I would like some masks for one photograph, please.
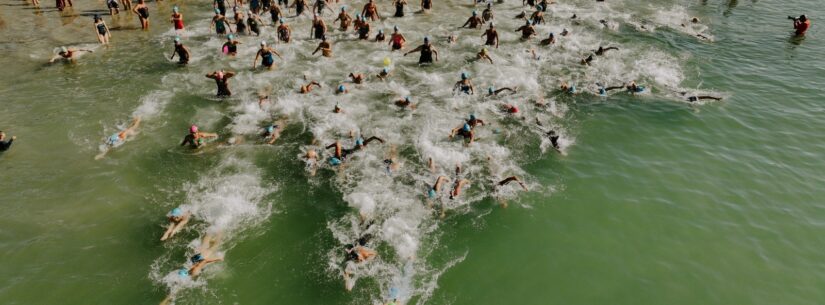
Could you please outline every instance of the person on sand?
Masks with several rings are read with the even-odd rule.
[[[301,94],[305,94],[311,92],[314,86],[321,88],[321,86],[318,82],[314,81],[310,81],[310,82],[304,85],[301,85],[299,91]]]
[[[464,28],[466,27],[472,29],[480,29],[484,22],[482,20],[480,16],[479,18],[477,11],[473,10],[475,11],[472,11],[471,15],[463,25],[458,28]]]
[[[480,36],[485,37],[486,37],[485,44],[485,45],[490,46],[495,46],[497,49],[499,45],[499,37],[497,32],[493,23],[490,23],[489,28],[485,31],[486,32]]]
[[[94,25],[99,43],[105,45],[109,45],[109,39],[111,38],[111,34],[109,29],[105,22],[99,15],[94,15]]]
[[[54,63],[56,60],[61,58],[68,62],[73,62],[76,60],[75,55],[81,52],[85,52],[92,53],[95,51],[87,49],[82,49],[68,48],[64,46],[60,48],[59,52],[49,60],[49,63]]]
[[[138,0],[138,4],[134,6],[132,10],[134,13],[138,15],[141,26],[143,30],[148,30],[149,24],[148,17],[149,19],[149,10],[144,0]]]
[[[798,36],[804,36],[806,32],[810,27],[811,26],[811,22],[807,17],[807,16],[803,14],[797,18],[795,18],[791,16],[788,17],[788,19],[793,20],[793,26],[795,31],[795,35]]]
[[[380,19],[380,15],[379,14],[378,9],[374,1],[375,0],[369,0],[369,2],[365,4],[363,8],[361,13],[363,17],[364,18],[368,18],[373,21]]]
[[[106,3],[110,13],[110,16],[118,15],[119,13],[119,4],[117,0],[107,0]],[[32,0],[38,4],[35,4],[36,7],[39,7],[39,1],[37,0]]]
[[[527,20],[524,25],[515,30],[515,32],[522,32],[521,40],[527,40],[531,38],[532,36],[536,35],[536,32],[531,22],[532,21]]]
[[[160,240],[164,241],[172,237],[180,231],[188,222],[190,220],[191,212],[188,211],[184,212],[180,207],[176,207],[167,214],[167,219],[169,220],[169,224],[166,230],[163,234]]]
[[[405,56],[411,53],[420,52],[419,65],[425,65],[432,64],[434,59],[438,62],[438,51],[431,44],[428,37],[424,37],[424,43],[418,47],[403,54]]]
[[[280,41],[284,43],[289,43],[291,38],[291,28],[286,24],[284,19],[282,18],[279,20],[280,24],[277,29],[278,39]]]
[[[350,78],[351,78],[353,83],[358,84],[362,84],[365,79],[365,76],[362,74],[355,73],[351,73],[347,76]]]
[[[539,44],[543,46],[546,46],[555,44],[556,40],[553,32],[549,33],[548,38],[541,40]]]
[[[494,87],[489,87],[488,90],[488,96],[495,96],[503,92],[508,91],[512,93],[517,93],[517,90],[518,88],[515,89],[507,87],[497,89]]]
[[[346,10],[346,6],[342,6],[341,11],[338,16],[333,22],[338,21],[340,21],[340,24],[339,29],[344,32],[347,31],[352,22],[352,17],[348,14]]]
[[[494,64],[492,59],[489,55],[487,48],[483,48],[480,52],[477,53],[477,59],[480,60],[487,60],[491,63],[489,64]]]
[[[461,80],[455,83],[453,90],[454,93],[457,90],[465,94],[474,94],[474,87],[471,80],[466,72],[462,72],[461,76]]]
[[[396,25],[393,30],[394,30],[392,35],[391,36],[390,40],[389,45],[391,45],[391,50],[393,51],[397,50],[401,50],[404,46],[406,39],[403,34],[399,33],[399,29]]]
[[[173,53],[170,57],[170,60],[172,60],[176,54],[179,58],[178,65],[184,65],[188,64],[190,56],[189,49],[182,44],[179,37],[175,37],[174,42],[174,48]]]
[[[215,80],[217,88],[216,97],[228,97],[232,95],[232,94],[229,88],[228,81],[231,78],[235,76],[235,72],[230,71],[218,70],[220,71],[215,71],[208,74],[205,77]]]
[[[336,142],[325,147],[327,149],[334,148],[334,156],[329,158],[330,165],[336,166],[342,164],[345,159],[350,155],[366,147],[370,142],[375,141],[379,141],[380,143],[384,143],[384,140],[375,136],[374,136],[364,140],[360,137],[356,139],[354,148],[348,149],[343,149],[340,141],[336,141]]]
[[[16,139],[17,137],[12,135],[11,139],[7,140],[6,139],[7,136],[5,132],[1,131],[0,132],[0,152],[6,151],[9,150],[13,143]]]
[[[278,120],[275,124],[271,124],[263,128],[263,132],[261,135],[262,140],[267,144],[271,145],[275,143],[280,136],[285,124],[285,120]]]
[[[268,70],[272,70],[275,67],[274,62],[273,54],[277,56],[283,60],[283,56],[271,47],[268,47],[265,41],[262,41],[259,49],[253,62],[253,71],[257,66],[258,58],[261,58],[261,62],[263,66],[265,66]]]
[[[206,139],[214,139],[218,138],[218,135],[214,133],[200,132],[196,125],[192,125],[189,130],[189,134],[185,136],[180,146],[188,145],[189,147],[194,149],[202,147],[206,144]]]
[[[327,57],[332,57],[332,52],[331,45],[328,41],[326,37],[327,36],[325,36],[321,38],[322,40],[317,47],[313,52],[312,55],[315,55],[318,51],[322,51],[322,56]]]

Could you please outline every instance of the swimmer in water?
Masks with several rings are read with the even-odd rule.
[[[93,50],[85,49],[80,49],[68,48],[64,46],[60,48],[59,52],[49,60],[49,63],[54,63],[58,59],[63,59],[68,62],[74,62],[76,57],[74,57],[77,53],[84,52],[93,53]]]
[[[807,31],[810,27],[811,26],[811,22],[807,17],[807,16],[803,14],[797,18],[795,18],[791,16],[788,17],[788,19],[793,20],[793,26],[795,31],[795,35],[798,36],[804,36]]]
[[[454,93],[457,90],[465,94],[474,94],[474,87],[471,80],[466,72],[462,72],[461,76],[461,80],[455,83],[453,90]]]
[[[115,0],[106,0],[107,8],[108,8],[110,12],[110,16],[113,16],[119,14],[119,3]],[[36,7],[39,7],[39,1],[37,0],[33,0],[33,3],[34,1]]]
[[[397,149],[396,145],[391,145],[386,159],[383,160],[383,163],[386,164],[386,170],[388,175],[391,175],[401,167],[401,163],[398,160],[398,156]]]
[[[342,84],[343,85],[339,85],[336,89],[335,94],[344,94],[349,93],[348,89]]]
[[[0,152],[6,151],[9,150],[13,143],[16,139],[17,137],[12,135],[11,139],[7,140],[6,139],[6,133],[2,131],[0,131]]]
[[[172,60],[176,54],[179,58],[178,64],[182,65],[186,65],[189,61],[190,55],[189,49],[187,47],[183,46],[181,42],[179,37],[175,37],[174,42],[174,49],[172,54],[169,59]]]
[[[496,96],[501,93],[507,91],[511,92],[512,93],[517,93],[517,90],[518,88],[515,89],[507,87],[497,89],[494,87],[489,87],[488,90],[488,96]]]
[[[253,62],[253,70],[256,68],[258,59],[259,58],[263,59],[261,61],[262,65],[266,67],[268,70],[272,70],[275,67],[274,62],[273,54],[277,56],[283,60],[283,56],[271,47],[268,47],[265,41],[260,42],[260,49],[259,49]]]
[[[270,145],[274,144],[276,140],[280,137],[285,124],[285,120],[280,120],[274,124],[271,124],[263,128],[263,133],[260,135],[265,143]]]
[[[490,2],[488,2],[486,8],[483,10],[482,15],[482,21],[485,22],[491,21],[494,17],[493,18],[492,3]]]
[[[216,97],[228,97],[232,95],[232,94],[229,88],[228,81],[231,78],[235,76],[235,72],[221,70],[219,71],[215,71],[208,74],[205,77],[215,80],[217,88]]]
[[[478,126],[484,126],[485,124],[486,123],[482,120],[477,118],[474,114],[470,114],[469,117],[469,118],[466,122],[466,124],[470,126],[473,129]]]
[[[323,57],[332,57],[332,52],[331,45],[328,41],[325,35],[324,37],[323,35],[322,40],[312,54],[313,55],[314,55],[319,51],[321,51]]]
[[[417,106],[411,102],[411,100],[409,96],[408,96],[401,99],[397,100],[393,103],[397,106],[403,108],[408,108],[412,110],[416,109]]]
[[[600,56],[604,55],[607,51],[614,50],[619,50],[619,48],[615,47],[609,47],[605,48],[601,46],[600,45],[598,49],[593,51],[595,55]]]
[[[312,23],[311,28],[310,36],[314,38],[315,39],[322,39],[324,38],[327,31],[327,27],[323,19],[321,19],[318,15],[314,15]]]
[[[191,212],[188,211],[184,212],[181,208],[177,207],[172,210],[167,216],[169,223],[166,230],[163,234],[160,240],[164,241],[172,237],[180,231],[188,222],[190,220]]]
[[[545,135],[550,139],[552,147],[558,151],[560,151],[560,146],[558,141],[560,137],[556,132],[555,130],[549,130]]]
[[[149,24],[148,18],[149,16],[149,10],[147,6],[146,5],[144,0],[138,0],[138,4],[134,6],[132,10],[135,14],[139,16],[139,20],[141,24],[142,29],[144,30],[148,30]]]
[[[306,94],[312,91],[313,87],[314,86],[318,86],[316,87],[321,88],[321,86],[318,82],[314,81],[312,81],[304,85],[301,85],[299,91],[302,94]]]
[[[95,29],[97,36],[98,40],[101,44],[108,45],[111,34],[109,29],[105,22],[99,15],[94,15],[94,21],[93,25]]]
[[[291,39],[291,28],[286,24],[284,19],[283,18],[279,19],[280,23],[280,24],[277,29],[278,39],[280,41],[285,43],[289,43]]]
[[[462,136],[465,140],[467,145],[473,144],[474,140],[474,132],[473,127],[469,124],[466,123],[461,126],[453,129],[450,134],[449,137],[451,139],[458,135]]]
[[[489,64],[494,64],[492,59],[489,55],[487,48],[483,48],[480,52],[477,53],[477,59],[480,60],[487,60],[491,63]]]
[[[560,32],[561,36],[565,36],[565,37],[569,35],[569,32],[565,27],[561,33]]]
[[[347,76],[352,79],[352,82],[356,84],[362,84],[365,79],[365,76],[362,74],[351,73]]]
[[[206,144],[206,139],[214,139],[218,138],[218,135],[214,133],[200,132],[196,125],[192,125],[189,130],[189,134],[185,136],[180,146],[188,145],[190,148],[195,149],[202,147]]]
[[[445,176],[439,176],[434,183],[427,192],[428,204],[429,207],[432,207],[432,201],[438,198],[438,193],[440,193],[444,183],[448,180]]]
[[[524,191],[528,191],[528,189],[525,185],[519,178],[515,176],[511,176],[511,177],[506,178],[498,182],[494,187],[500,187],[508,184],[512,182],[517,182],[521,187]]]
[[[450,199],[454,199],[458,198],[461,194],[462,190],[464,186],[470,183],[470,181],[466,179],[457,179],[450,194]]]
[[[223,35],[227,33],[227,28],[231,32],[232,30],[229,23],[226,19],[224,15],[217,9],[215,9],[215,16],[213,16],[210,28],[214,28],[218,35]]]
[[[307,169],[310,173],[310,176],[315,176],[317,169],[318,165],[317,152],[313,149],[308,149],[302,157],[305,161]]]
[[[401,50],[406,42],[406,39],[403,34],[401,34],[397,26],[396,27],[395,25],[393,34],[391,35],[389,45],[391,45],[391,50],[393,51],[397,50]]]
[[[377,76],[377,77],[383,81],[391,75],[391,70],[390,72],[389,68],[386,67],[382,69]]]
[[[242,43],[234,39],[234,35],[233,34],[229,34],[228,36],[227,34],[227,41],[223,44],[223,48],[222,48],[225,54],[229,56],[235,56],[237,53],[238,45]]]
[[[544,39],[540,41],[540,45],[545,46],[551,45],[555,44],[556,40],[554,34],[553,32],[549,33],[548,38]]]
[[[634,95],[638,93],[641,93],[645,91],[645,87],[637,85],[635,80],[633,81],[632,81],[628,84],[625,87],[627,91]]]
[[[594,59],[593,55],[591,53],[589,56],[581,60],[581,64],[584,65],[589,65]]]
[[[539,10],[537,10],[531,15],[530,20],[531,20],[533,25],[536,25],[545,23],[545,21],[543,11]]]
[[[330,12],[334,13],[334,12],[329,6],[329,1],[327,0],[316,0],[313,5],[313,11],[317,14],[319,15],[323,15],[325,9],[329,10]]]
[[[352,22],[352,17],[348,14],[346,10],[346,6],[342,6],[341,11],[338,16],[333,22],[340,21],[340,24],[339,29],[344,32],[346,32],[351,24]]]
[[[179,12],[179,8],[175,5],[172,10],[173,12],[171,15],[170,22],[172,23],[174,30],[179,31],[185,30],[184,29],[183,15]]]
[[[355,28],[358,34],[358,38],[361,40],[368,40],[369,38],[369,34],[371,30],[371,26],[370,25],[367,21],[365,17],[361,17],[360,21],[356,24]]]
[[[491,22],[488,29],[486,30],[484,34],[480,35],[485,38],[486,36],[485,45],[490,46],[495,46],[497,49],[499,45],[499,37],[497,32],[493,23]]]
[[[256,36],[260,36],[261,31],[260,27],[263,23],[263,22],[257,14],[250,11],[248,11],[247,14],[247,25],[248,25],[251,32],[256,34]]]
[[[221,235],[219,232],[217,235],[207,234],[203,237],[200,245],[196,254],[191,257],[190,260],[193,265],[189,268],[188,273],[190,277],[195,277],[199,275],[204,267],[212,263],[223,261],[223,257],[213,257],[221,243]]]
[[[458,28],[464,28],[466,27],[472,29],[480,29],[484,22],[482,20],[478,15],[476,10],[472,11],[471,15],[463,25]]]
[[[421,0],[420,4],[422,13],[426,13],[429,12],[430,9],[432,9],[433,1],[434,0]]]
[[[121,145],[125,142],[128,137],[136,135],[136,131],[139,126],[141,121],[141,117],[135,117],[130,125],[126,128],[116,133],[105,139],[105,148],[99,155],[95,156],[95,160],[98,160],[104,157],[108,150]]]
[[[692,102],[696,102],[702,100],[721,100],[724,98],[706,95],[698,96],[700,95],[690,95],[689,96],[687,92],[679,92],[681,96],[686,97],[687,101]]]
[[[431,44],[428,37],[424,37],[424,43],[418,47],[408,52],[404,53],[404,57],[405,56],[411,53],[420,52],[419,65],[432,64],[433,62],[433,57],[438,62],[438,52]]]
[[[606,87],[600,83],[596,83],[596,84],[598,87],[598,92],[600,96],[606,96],[609,91],[617,89],[621,89],[624,88],[624,85]]]
[[[380,19],[380,16],[376,5],[374,1],[375,0],[369,0],[369,2],[365,4],[363,8],[361,13],[364,18],[368,18],[373,21]]]
[[[565,93],[572,94],[574,95],[578,93],[575,85],[571,85],[565,81],[560,85],[560,90]]]
[[[368,144],[373,141],[378,141],[383,144],[384,140],[375,136],[374,136],[364,140],[360,137],[356,139],[354,148],[348,149],[343,149],[340,141],[336,141],[336,142],[325,147],[327,149],[334,148],[334,156],[329,159],[330,165],[336,166],[341,164],[350,155],[367,147]]]
[[[536,35],[536,33],[535,29],[532,24],[531,21],[527,20],[524,25],[515,30],[515,32],[521,32],[522,34],[521,39],[523,40],[527,40],[531,38],[532,36]]]
[[[514,105],[508,103],[504,103],[506,104],[501,105],[501,111],[508,114],[514,115],[518,115],[520,111],[518,107]]]
[[[305,0],[298,0],[294,1],[292,6],[289,7],[295,7],[295,10],[296,14],[294,17],[302,16],[304,12],[308,5]]]
[[[272,22],[273,25],[277,25],[278,22],[283,16],[282,10],[279,4],[275,3],[270,3],[272,4],[268,7],[269,11]]]

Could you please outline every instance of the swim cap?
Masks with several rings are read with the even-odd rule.
[[[180,37],[178,36],[177,35],[174,39],[175,42],[180,42]]]
[[[470,120],[475,120],[476,118],[477,117],[473,114],[470,114],[469,117]]]
[[[473,10],[472,12],[472,16],[476,16],[477,15],[477,11]]]
[[[363,139],[359,137],[360,138],[356,139],[356,142],[355,142],[357,146],[360,146],[364,144]]]
[[[180,9],[176,6],[174,6],[172,10],[177,13],[179,10]]]
[[[67,47],[63,46],[60,48],[61,52],[65,53],[69,51],[68,50]]]
[[[599,94],[603,96],[606,95],[606,91],[607,92],[604,88],[599,88]]]
[[[424,42],[429,42],[429,37],[427,36],[424,37]]]
[[[120,138],[118,134],[114,134],[108,138],[107,141],[108,144],[112,145],[120,141]]]
[[[485,46],[482,50],[482,52],[487,53],[488,51],[488,50]]]
[[[518,107],[514,105],[509,105],[512,107],[509,107],[508,111],[511,113],[518,113],[519,111]]]
[[[397,31],[395,32],[399,31],[399,28],[397,26],[394,26],[394,31]]]
[[[335,157],[330,157],[328,161],[330,165],[335,166],[340,165],[342,163],[341,160]]]
[[[220,10],[216,8],[214,11],[216,15],[219,15],[220,14]]]
[[[468,74],[466,72],[462,72],[461,77],[462,81],[463,80],[468,78]]]
[[[228,40],[232,40],[234,37],[234,35],[232,34],[228,34],[227,37]]]
[[[389,69],[385,67],[384,69],[383,67],[383,72],[385,73],[389,73]]]
[[[437,194],[435,190],[434,189],[430,189],[428,192],[429,199],[430,198],[435,198]]]
[[[493,29],[494,25],[491,21],[490,26],[491,29],[492,27]]]
[[[262,46],[266,46],[266,41],[261,41],[260,45]]]
[[[471,131],[471,128],[469,124],[465,123],[463,127],[463,129],[466,133],[467,132]]]
[[[266,133],[273,133],[274,129],[275,126],[273,125],[271,125],[267,127],[264,129],[268,132]]]
[[[199,253],[191,257],[190,259],[192,263],[197,263],[204,260],[203,256]]]
[[[489,87],[488,89],[488,93],[493,94],[495,90],[495,88],[493,87]]]
[[[97,20],[101,19],[99,14],[94,14],[94,19]]]
[[[409,102],[410,101],[410,97],[408,96],[406,96],[405,99],[405,101]]]
[[[182,277],[188,277],[189,275],[188,269],[182,268],[178,270],[178,275]]]
[[[179,208],[173,208],[175,209],[171,210],[170,215],[173,216],[177,217],[182,215],[182,210]]]
[[[192,125],[189,130],[191,134],[192,133],[197,133],[198,131],[198,127],[196,125]]]
[[[345,87],[344,85],[339,85],[338,87],[338,91],[340,92],[344,92],[346,88]]]
[[[355,17],[357,18],[355,19],[360,19],[361,16],[360,13],[356,13]]]
[[[571,85],[569,89],[568,88],[569,93],[576,93],[576,89],[575,85]]]
[[[280,18],[279,20],[281,24],[284,24],[285,22],[284,18]]]
[[[342,12],[346,10],[346,6],[345,5],[341,7],[341,10]]]

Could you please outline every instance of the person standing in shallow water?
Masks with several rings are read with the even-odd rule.
[[[98,40],[101,44],[108,45],[110,37],[110,31],[108,27],[105,22],[99,15],[95,15],[94,18],[95,19],[94,24],[95,29],[97,33]]]
[[[424,37],[424,43],[418,47],[404,54],[405,56],[411,53],[420,52],[419,65],[427,64],[432,64],[434,59],[438,62],[438,52],[431,44],[428,37]]]
[[[132,11],[139,16],[139,20],[141,24],[142,29],[144,30],[148,30],[149,24],[148,17],[149,19],[149,10],[147,6],[146,5],[144,0],[138,0],[138,4],[133,7]]]
[[[337,18],[333,21],[333,23],[336,21],[340,21],[340,25],[339,29],[344,32],[347,31],[352,21],[352,17],[346,12],[346,6],[343,6],[340,13]]]
[[[389,44],[390,44],[393,51],[402,49],[406,41],[406,39],[399,31],[398,27],[396,26],[392,35],[391,36]]]
[[[189,49],[182,45],[182,44],[179,37],[176,37],[174,41],[175,47],[172,55],[170,56],[170,60],[174,58],[175,55],[178,55],[179,59],[178,64],[183,65],[189,64],[188,63],[190,55],[189,50]]]
[[[482,36],[482,37],[486,37],[485,45],[490,46],[495,46],[497,49],[499,45],[499,37],[497,32],[493,23],[490,23],[489,27]]]
[[[210,73],[206,75],[207,78],[214,79],[216,83],[217,88],[217,92],[216,97],[228,97],[232,95],[231,91],[230,91],[228,83],[228,79],[235,76],[235,72],[227,71],[219,70],[221,71],[215,71]]]

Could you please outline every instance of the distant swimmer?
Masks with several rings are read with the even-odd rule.
[[[130,125],[126,128],[112,135],[105,139],[105,149],[100,154],[95,157],[96,160],[103,158],[109,149],[120,146],[125,142],[127,138],[136,134],[136,131],[139,126],[141,121],[140,117],[135,117]]]
[[[284,127],[285,121],[282,120],[275,123],[276,124],[271,124],[263,128],[263,131],[261,135],[262,140],[267,144],[271,145],[275,143],[280,136],[282,131]]]
[[[552,147],[558,151],[560,151],[559,141],[560,137],[556,132],[555,130],[550,130],[545,134],[549,139],[551,142]]]
[[[560,85],[560,90],[565,93],[572,94],[576,94],[578,93],[575,85],[574,84],[570,84],[565,81]]]
[[[500,181],[495,185],[495,187],[499,187],[504,186],[512,182],[515,182],[519,184],[524,191],[528,191],[528,189],[525,185],[519,178],[515,176],[511,176]]]
[[[371,26],[370,25],[365,17],[361,17],[360,21],[359,22],[355,27],[358,34],[358,38],[361,40],[368,40],[369,38],[369,34],[371,30]]]
[[[592,54],[587,57],[581,60],[581,64],[584,65],[589,65],[594,59],[593,55]]]
[[[644,86],[640,86],[636,84],[635,80],[633,81],[632,81],[628,84],[625,87],[627,91],[628,92],[632,94],[642,93],[645,92],[646,88]]]
[[[515,32],[521,32],[522,34],[521,39],[523,40],[527,40],[531,38],[532,36],[536,35],[536,33],[535,29],[532,24],[528,19],[524,25],[515,30]]]
[[[350,25],[352,24],[352,18],[348,13],[346,10],[346,6],[342,6],[341,11],[338,16],[333,22],[340,21],[340,24],[339,29],[344,32],[348,30]]]
[[[358,262],[363,262],[369,260],[377,255],[376,251],[366,247],[360,243],[354,244],[349,244],[345,246],[345,250],[347,254],[346,260]]]
[[[389,70],[390,69],[386,67],[382,69],[377,76],[377,77],[383,81],[387,79],[391,74],[391,71]]]
[[[344,94],[349,93],[348,89],[342,84],[336,88],[335,94]]]
[[[365,140],[360,137],[356,139],[354,148],[348,149],[344,149],[339,141],[336,142],[325,147],[327,149],[334,148],[334,156],[329,158],[329,164],[335,166],[342,164],[345,159],[350,155],[365,148],[370,143],[373,141],[379,141],[380,143],[384,143],[384,140],[375,136],[373,136]]]
[[[411,99],[408,95],[402,99],[397,100],[393,103],[397,106],[403,108],[408,108],[413,110],[416,109],[416,105],[412,103]]]
[[[464,28],[467,27],[471,29],[480,29],[484,22],[482,20],[480,16],[479,17],[477,11],[473,10],[475,11],[472,11],[471,15],[467,20],[460,28]]]
[[[304,85],[301,85],[299,91],[301,94],[305,94],[311,92],[314,86],[320,88],[321,88],[321,86],[318,82],[314,81],[310,81],[310,82]]]
[[[188,222],[192,213],[188,211],[184,212],[180,207],[177,207],[170,211],[170,212],[167,216],[169,223],[166,230],[163,234],[160,240],[164,241],[172,237],[180,231]]]
[[[387,175],[391,175],[395,172],[401,167],[402,163],[398,159],[398,154],[396,145],[391,145],[387,157],[382,161],[386,166]]]
[[[452,190],[450,193],[450,199],[457,199],[461,194],[463,187],[471,182],[470,181],[466,179],[456,179],[456,181],[453,186]]]
[[[477,53],[477,59],[480,60],[485,60],[485,59],[491,63],[489,64],[494,64],[492,59],[489,55],[487,48],[482,48],[482,50],[481,51]]]
[[[531,15],[530,20],[531,20],[533,25],[537,25],[545,23],[544,15],[543,11],[539,10],[537,10]]]
[[[379,30],[374,39],[375,42],[382,42],[386,40],[386,37],[383,31],[384,30]]]
[[[467,145],[471,144],[474,142],[475,136],[473,129],[470,124],[466,123],[461,126],[453,129],[450,134],[449,138],[451,139],[458,135],[463,137]]]
[[[179,12],[179,8],[176,6],[172,7],[172,12],[170,20],[173,26],[173,30],[180,31],[184,30],[184,27],[183,14]]]
[[[353,83],[357,84],[361,84],[363,83],[365,79],[365,75],[364,74],[356,73],[351,73],[347,76],[352,80]]]
[[[303,158],[306,164],[306,169],[310,172],[310,176],[315,176],[317,170],[318,164],[318,159],[317,152],[313,149],[308,149],[304,154],[302,158]]]
[[[696,102],[702,100],[721,100],[724,98],[706,95],[689,95],[688,92],[680,92],[680,96],[681,95],[687,99],[687,101],[692,102]]]
[[[494,46],[498,49],[499,43],[499,36],[497,32],[493,23],[491,22],[488,29],[480,36],[485,37],[485,45],[490,46]]]
[[[110,30],[103,19],[99,15],[95,15],[93,24],[97,35],[98,41],[102,44],[106,45],[109,44],[109,40],[111,36]]]
[[[404,17],[405,13],[404,12],[404,8],[407,4],[407,0],[394,0],[392,4],[395,8],[395,12],[394,17],[401,18],[399,17]]]
[[[314,15],[311,27],[311,31],[310,36],[314,38],[315,39],[322,39],[326,36],[327,27],[323,19],[321,19],[318,15]]]
[[[518,115],[520,112],[519,108],[515,105],[507,103],[500,105],[500,107],[501,111],[507,114],[516,115]]]
[[[484,126],[485,124],[486,123],[482,120],[477,118],[474,114],[470,114],[469,117],[469,118],[466,122],[466,124],[470,126],[473,129],[478,126]]]
[[[0,132],[0,152],[3,152],[9,150],[13,143],[16,139],[17,137],[12,135],[11,139],[7,140],[7,136],[5,132],[1,131]]]
[[[189,134],[185,136],[185,137],[180,145],[181,146],[189,145],[188,146],[193,149],[203,147],[206,143],[208,139],[214,139],[218,138],[218,135],[214,133],[200,132],[196,125],[192,125],[189,130]]]
[[[285,43],[289,43],[291,38],[291,28],[286,24],[284,19],[282,18],[279,20],[280,24],[277,29],[278,40]]]
[[[186,65],[189,61],[190,55],[189,49],[182,44],[179,37],[175,37],[174,42],[174,49],[172,54],[169,59],[172,60],[176,54],[179,58],[178,64],[182,65]]]
[[[421,8],[421,12],[425,12],[425,13],[432,9],[433,1],[434,0],[421,0],[420,4]]]
[[[556,40],[554,34],[553,32],[549,33],[548,38],[544,39],[540,41],[540,45],[545,46],[551,45],[555,44]]]
[[[523,10],[513,18],[518,19],[526,19],[527,17],[527,13]]]
[[[217,88],[216,97],[228,97],[232,95],[232,94],[229,88],[228,80],[236,75],[234,72],[221,70],[219,71],[215,71],[208,74],[205,77],[215,80]]]
[[[220,233],[215,236],[211,234],[207,233],[202,239],[199,247],[197,253],[190,258],[190,262],[193,264],[188,271],[189,276],[194,277],[199,276],[203,268],[212,263],[223,261],[223,257],[214,257],[221,242],[221,237]]]
[[[453,92],[458,91],[465,94],[474,94],[474,87],[471,80],[466,72],[462,72],[461,76],[461,80],[455,83],[453,90]]]
[[[491,21],[494,18],[492,8],[492,3],[490,2],[488,2],[485,9],[482,12],[482,21],[485,22]]]
[[[560,34],[565,37],[569,35],[570,34],[568,30],[565,27]]]
[[[317,47],[313,52],[312,55],[314,55],[318,52],[321,51],[322,56],[327,57],[331,57],[333,56],[332,47],[331,43],[327,40],[326,36],[323,36],[321,41]]]
[[[227,29],[231,30],[230,25],[221,11],[215,8],[215,16],[213,16],[212,21],[210,27],[214,28],[217,35],[223,35],[227,33]]]
[[[393,34],[391,35],[389,45],[391,45],[391,50],[395,51],[396,50],[401,50],[406,42],[407,41],[404,35],[400,33],[399,29],[396,25],[393,30]]]
[[[788,15],[788,19],[793,20],[793,26],[795,31],[795,35],[798,36],[803,36],[810,27],[811,26],[811,22],[807,17],[807,16],[803,14],[797,18]]]
[[[601,46],[600,45],[598,49],[593,51],[595,55],[600,56],[604,55],[607,51],[614,50],[619,50],[619,48],[615,47],[609,47],[605,48]]]
[[[233,34],[229,34],[228,36],[227,34],[227,41],[223,44],[222,51],[225,55],[233,56],[237,55],[238,45],[242,43],[234,39],[235,38]]]
[[[49,60],[49,63],[53,63],[58,59],[62,59],[68,62],[74,62],[76,58],[75,59],[75,55],[81,53],[79,52],[84,52],[93,53],[93,50],[85,49],[66,48],[65,46],[60,48],[59,52]]]
[[[620,89],[624,88],[624,85],[616,86],[605,87],[604,85],[600,83],[596,83],[596,84],[598,87],[598,94],[601,96],[607,96],[607,92],[612,91],[610,90]]]
[[[380,19],[380,17],[377,6],[374,1],[375,0],[369,0],[369,2],[365,4],[363,8],[361,13],[363,17],[364,18],[368,18],[373,21]]]
[[[404,54],[404,56],[411,53],[420,52],[419,65],[432,64],[433,62],[433,57],[438,62],[438,51],[431,44],[428,37],[424,37],[424,43],[418,47]]]
[[[148,17],[149,19],[149,10],[144,0],[138,0],[138,4],[133,7],[132,10],[136,15],[138,15],[141,26],[143,30],[148,30],[149,24]]]

